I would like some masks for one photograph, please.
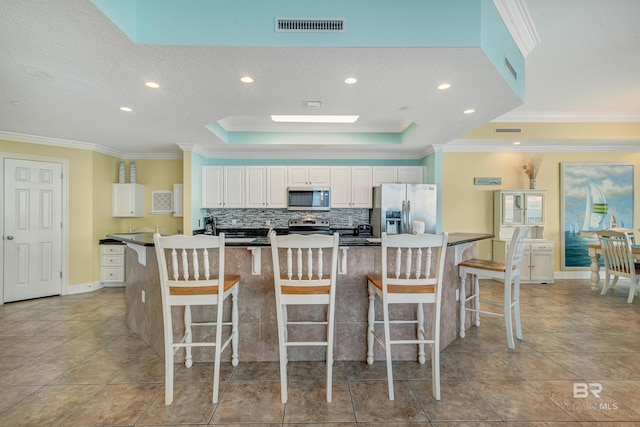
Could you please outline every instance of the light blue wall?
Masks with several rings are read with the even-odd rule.
[[[287,0],[191,0],[187,1],[165,0],[129,0],[129,6],[125,7],[126,0],[118,0],[116,8],[111,0],[92,0],[116,25],[129,27],[132,21],[136,22],[136,32],[127,32],[134,42],[144,44],[249,46],[396,47],[465,47],[480,46],[480,0],[394,0],[333,0],[311,1]],[[337,33],[283,33],[274,31],[274,17],[297,17],[342,18],[346,19],[348,31]]]
[[[301,1],[297,0],[191,0],[187,1],[165,0],[91,0],[97,7],[137,44],[221,46],[294,47],[480,47],[522,100],[524,93],[524,58],[517,48],[491,0],[348,0]],[[346,20],[347,31],[334,33],[286,33],[274,31],[274,17],[342,18]],[[514,81],[504,66],[505,55],[520,76]]]

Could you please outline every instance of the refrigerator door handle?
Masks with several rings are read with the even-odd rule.
[[[407,213],[406,232],[408,234],[412,234],[412,221],[411,206],[411,202],[409,199],[407,202]]]
[[[406,223],[406,201],[403,200],[402,205],[402,210],[401,223],[399,228],[398,231],[401,234],[405,233]]]

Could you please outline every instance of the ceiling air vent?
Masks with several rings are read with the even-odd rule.
[[[276,17],[275,22],[275,32],[346,32],[346,20],[342,18],[292,18]]]
[[[507,58],[505,56],[504,62],[505,60],[505,66],[508,71],[512,76],[515,79],[513,80],[517,80],[517,73]]]
[[[519,128],[495,128],[495,133],[521,133],[523,129]]]

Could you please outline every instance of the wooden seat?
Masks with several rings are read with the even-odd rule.
[[[180,235],[163,237],[156,233],[153,237],[159,268],[162,300],[165,346],[165,404],[171,404],[173,399],[174,355],[180,349],[185,348],[185,366],[189,369],[192,365],[192,347],[214,347],[213,391],[212,402],[218,402],[221,355],[230,343],[232,350],[231,359],[233,367],[238,365],[238,311],[237,304],[240,276],[225,273],[225,242],[224,233],[217,236],[200,235],[194,236],[184,236]],[[214,321],[192,321],[191,306],[209,306],[216,307]],[[211,340],[194,341],[193,327],[206,327],[214,327],[215,337]],[[172,323],[172,307],[183,307],[184,328],[181,332],[179,326]],[[231,311],[230,320],[225,319],[224,301],[231,295]],[[223,339],[223,326],[231,328],[229,335]],[[181,339],[174,339],[174,334],[178,334]],[[209,332],[201,335],[209,337]]]
[[[288,401],[287,378],[288,348],[293,347],[326,347],[326,402],[332,402],[332,377],[334,330],[336,279],[338,260],[339,235],[278,235],[272,230],[270,237],[276,298],[282,404]],[[288,305],[315,305],[326,306],[324,319],[319,320],[310,309],[296,311],[295,317],[288,314]],[[317,332],[318,325],[324,325],[323,332]],[[290,340],[290,336],[295,336],[296,340]],[[307,333],[301,333],[302,328]]]
[[[522,341],[522,335],[520,317],[520,271],[523,252],[528,231],[527,227],[515,228],[509,245],[506,264],[484,259],[470,259],[459,263],[460,289],[460,337],[465,338],[465,317],[466,311],[475,312],[475,325],[480,327],[480,313],[504,317],[508,348],[515,349],[512,322],[512,311],[515,323],[516,337]],[[504,300],[502,304],[491,301],[480,300],[479,278],[504,281]],[[473,290],[469,296],[466,295],[466,276],[469,274],[473,276]],[[482,310],[480,306],[482,303],[502,308],[502,313]],[[467,307],[468,301],[473,301],[473,307]]]
[[[377,342],[385,351],[389,399],[394,400],[392,365],[392,345],[416,344],[418,348],[418,362],[423,365],[426,361],[424,348],[425,344],[430,344],[431,350],[433,395],[436,400],[440,400],[440,323],[444,262],[448,237],[447,232],[441,235],[425,234],[413,235],[407,234],[393,235],[381,234],[381,274],[367,274],[369,300],[367,338],[367,364],[374,363],[374,343]],[[390,319],[390,304],[416,304],[416,319]],[[393,338],[391,334],[391,325],[416,324],[415,337],[399,337],[396,330]],[[433,306],[429,312],[432,317],[430,335],[425,332],[425,314],[423,303]],[[376,320],[375,301],[376,295],[382,300],[382,320]],[[375,324],[382,324],[383,334],[375,328]]]
[[[635,263],[631,247],[632,241],[627,233],[623,231],[605,230],[596,231],[602,250],[602,255],[604,260],[605,274],[605,282],[600,295],[605,295],[609,287],[615,287],[619,277],[623,277],[630,280],[630,287],[627,302],[632,303],[634,297],[637,293],[638,283],[640,279],[640,264]],[[610,281],[613,276],[613,282]]]

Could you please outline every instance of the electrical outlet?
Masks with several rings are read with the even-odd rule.
[[[267,225],[265,226],[269,226],[271,225],[271,221],[270,219],[266,219],[265,224]]]
[[[348,218],[348,223],[349,227],[353,226],[353,218],[351,217]]]
[[[145,299],[146,295],[144,290],[142,290],[141,293],[141,299],[142,303],[145,303],[146,297]]]
[[[232,225],[236,225],[237,224],[237,220],[236,219],[232,219]]]
[[[460,299],[460,290],[458,289],[456,289],[456,301],[459,301]]]

